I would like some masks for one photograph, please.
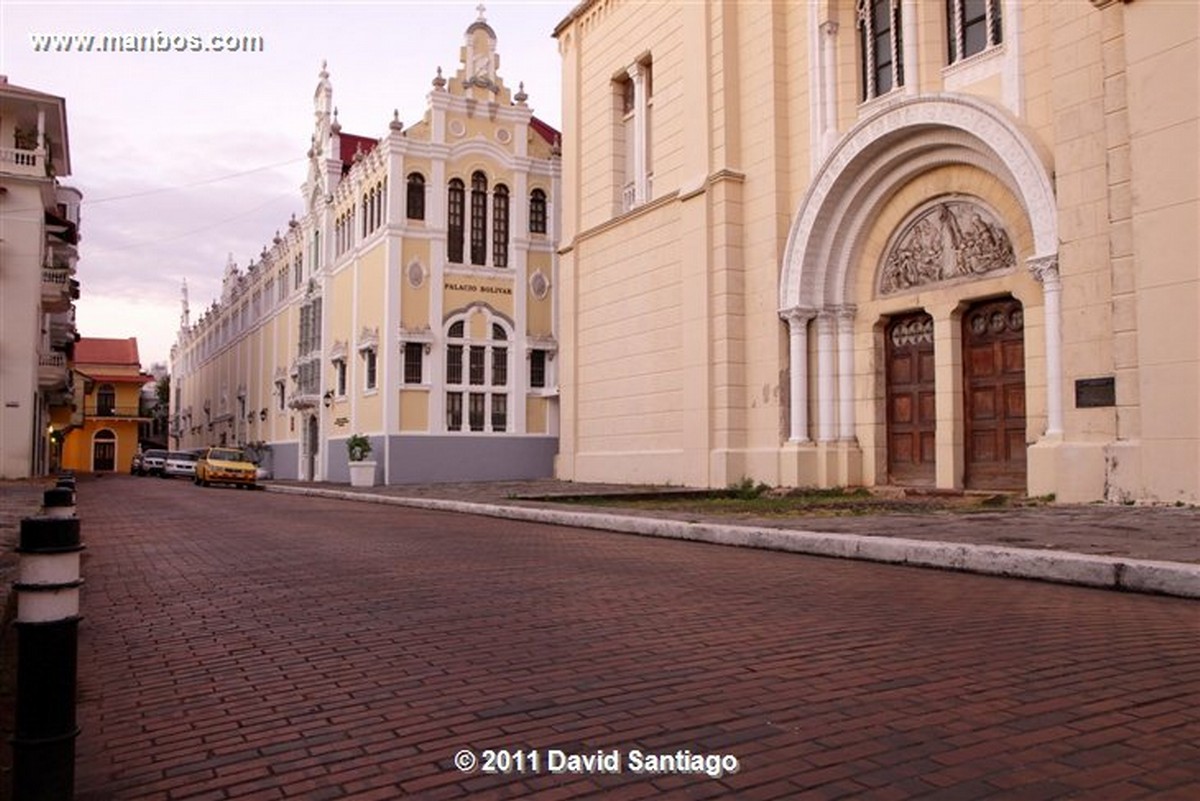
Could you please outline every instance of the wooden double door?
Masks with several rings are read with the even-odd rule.
[[[967,488],[1019,490],[1026,488],[1026,432],[1023,310],[1018,300],[1009,298],[979,303],[969,308],[962,318],[964,417],[963,421],[964,479]],[[913,486],[934,486],[936,479],[936,438],[937,430],[933,319],[923,312],[893,318],[886,327],[888,470],[890,483]]]

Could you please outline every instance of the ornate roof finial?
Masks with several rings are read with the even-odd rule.
[[[322,61],[321,68],[319,75],[320,78],[325,79],[329,77],[329,74],[327,70],[327,60],[323,59]]]
[[[519,83],[519,89],[518,93],[514,96],[514,100],[519,104],[523,104],[527,101],[528,97],[524,90],[524,86],[523,81]]]
[[[398,114],[398,109],[394,109],[392,121],[388,124],[391,130],[399,131],[403,129],[403,124],[400,120]]]
[[[478,15],[477,21],[482,22],[486,22],[485,13],[486,9],[485,6],[481,2],[476,8]]]
[[[290,228],[295,228],[299,226],[299,222],[297,221],[295,216],[295,212],[292,212],[291,217],[288,224]]]
[[[436,76],[431,83],[438,91],[444,90],[447,82],[442,73],[442,69],[439,65],[437,69]]]
[[[330,128],[333,133],[336,134],[340,133],[341,129],[340,123],[338,120],[338,110],[336,106],[333,111],[333,119]]]
[[[281,238],[279,230],[277,229],[274,236],[273,240],[273,244],[278,245],[282,242],[282,238]]]

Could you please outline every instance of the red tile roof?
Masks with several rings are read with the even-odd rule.
[[[359,150],[365,155],[375,148],[378,143],[376,139],[345,133],[341,133],[339,137],[340,145],[340,160],[346,165],[352,164],[355,153]]]
[[[560,132],[535,116],[531,117],[530,126],[544,139],[549,143],[553,145],[560,141]]]
[[[140,362],[136,338],[119,339],[91,338],[83,337],[75,344],[74,359],[76,363],[132,366],[140,368]]]

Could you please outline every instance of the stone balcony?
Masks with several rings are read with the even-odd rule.
[[[46,354],[38,354],[38,371],[39,391],[52,391],[66,388],[69,384],[69,371],[67,358],[64,353],[54,352]]]
[[[32,150],[7,147],[0,147],[0,173],[4,173],[34,177],[46,177],[48,161],[44,149]]]

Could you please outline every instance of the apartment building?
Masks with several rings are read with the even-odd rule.
[[[79,296],[79,284],[75,277],[78,258],[80,193],[58,181],[71,173],[65,99],[10,83],[0,75],[0,404],[0,480],[42,475],[53,469],[55,429],[50,422],[57,409],[70,422],[75,391],[70,361],[77,337],[74,302]]]
[[[1067,500],[1200,501],[1200,4],[1158,0],[1034,3],[1017,0],[813,0],[792,3],[584,1],[555,30],[564,61],[563,216],[560,298],[561,479],[724,486],[745,477],[778,485],[1013,490]]]
[[[254,261],[226,264],[221,295],[194,320],[185,286],[180,333],[172,350],[171,438],[173,447],[250,443],[266,454],[275,478],[345,482],[349,477],[346,440],[359,433],[370,439],[377,481],[389,483],[549,476],[557,448],[557,219],[560,190],[559,133],[533,114],[523,83],[514,92],[500,76],[496,34],[481,13],[466,29],[453,75],[432,70],[426,109],[418,121],[406,127],[397,111],[383,117],[382,136],[363,136],[341,131],[329,72],[323,66],[313,96],[314,119],[302,215],[284,223]]]

